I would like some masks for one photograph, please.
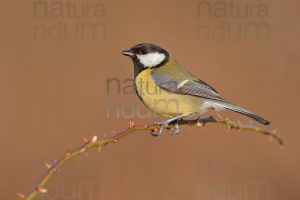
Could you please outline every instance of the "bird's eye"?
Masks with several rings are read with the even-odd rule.
[[[144,49],[142,49],[141,52],[143,55],[147,54],[147,51]]]

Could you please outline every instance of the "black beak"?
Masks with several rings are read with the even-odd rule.
[[[126,56],[132,57],[135,55],[130,51],[132,50],[124,50],[126,51],[122,51],[122,54]]]

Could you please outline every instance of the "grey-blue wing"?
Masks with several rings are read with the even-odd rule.
[[[186,80],[178,80],[174,78],[169,74],[161,73],[154,71],[152,75],[156,83],[159,87],[163,89],[177,94],[190,95],[208,99],[212,104],[210,105],[215,105],[217,107],[221,106],[222,107],[239,113],[247,116],[261,123],[267,125],[271,123],[267,120],[248,110],[241,107],[235,105],[223,99],[217,91],[209,85],[201,80],[196,80],[192,79]]]
[[[221,101],[225,101],[220,95],[214,88],[203,81],[198,79],[192,80],[194,79],[186,80],[178,80],[170,76],[170,73],[166,74],[167,73],[161,73],[158,71],[153,71],[152,75],[157,85],[161,88],[170,92],[187,95],[196,96],[208,99],[211,99]]]

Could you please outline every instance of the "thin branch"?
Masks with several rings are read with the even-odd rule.
[[[76,157],[77,157],[91,149],[96,148],[100,151],[103,146],[110,144],[116,143],[123,138],[133,133],[137,132],[158,130],[160,127],[159,125],[155,125],[137,126],[131,121],[128,128],[109,137],[99,140],[95,135],[91,140],[84,139],[85,143],[81,145],[73,150],[68,150],[61,158],[57,160],[52,164],[45,163],[47,170],[42,177],[34,187],[33,190],[26,195],[19,193],[18,192],[18,196],[22,199],[28,200],[32,200],[36,198],[40,194],[48,192],[45,187],[48,182],[57,172],[60,169],[69,161]],[[227,119],[217,119],[211,116],[206,118],[201,118],[193,120],[179,120],[178,123],[179,125],[198,126],[203,126],[208,123],[214,123],[223,124],[227,126],[229,130],[234,129],[239,131],[242,130],[254,132],[263,135],[267,136],[276,140],[281,146],[284,144],[282,139],[273,132],[269,132],[255,126],[236,123]],[[174,127],[174,123],[170,123],[167,128],[169,129]]]

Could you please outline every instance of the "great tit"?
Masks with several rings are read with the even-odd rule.
[[[227,109],[242,114],[255,120],[265,125],[271,124],[270,122],[250,111],[235,105],[224,99],[220,95],[214,88],[191,73],[175,60],[169,54],[165,49],[153,44],[143,43],[132,47],[130,50],[123,51],[122,54],[131,58],[134,65],[134,80],[136,93],[140,100],[151,110],[156,113],[170,119],[158,124],[162,125],[160,129],[154,136],[160,135],[165,127],[170,123],[185,117],[195,114],[203,114],[209,109],[213,109],[217,111],[221,111]],[[175,133],[179,133],[179,128],[177,124]]]

